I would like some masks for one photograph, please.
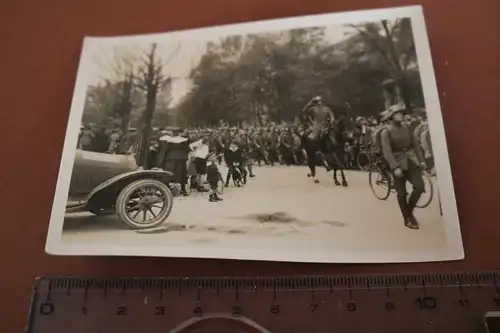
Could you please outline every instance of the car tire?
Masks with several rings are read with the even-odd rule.
[[[160,181],[152,179],[143,179],[141,180],[135,181],[129,184],[122,189],[117,198],[116,205],[116,213],[122,223],[123,223],[128,227],[132,229],[145,229],[157,227],[166,221],[172,210],[174,197],[168,185]],[[126,208],[132,194],[142,187],[151,187],[161,192],[165,200],[164,205],[161,209],[159,215],[154,217],[151,222],[140,223],[136,221],[127,214]]]

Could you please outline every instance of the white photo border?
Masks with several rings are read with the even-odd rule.
[[[422,6],[401,7],[305,16],[227,25],[155,34],[117,37],[88,37],[84,39],[68,121],[59,172],[50,219],[45,250],[49,255],[131,256],[205,258],[322,263],[374,263],[425,262],[459,260],[464,258],[464,252],[443,122],[423,10]],[[438,177],[437,183],[441,201],[443,214],[442,218],[446,241],[442,248],[402,251],[398,249],[373,251],[348,249],[339,251],[315,249],[293,251],[292,249],[234,248],[230,250],[226,248],[195,246],[152,246],[142,245],[126,246],[90,244],[89,245],[62,243],[62,232],[65,216],[65,210],[77,143],[77,137],[83,112],[93,54],[103,45],[107,45],[140,42],[160,42],[171,38],[204,39],[229,35],[268,32],[279,30],[357,23],[396,18],[411,18],[412,27],[423,91],[433,146],[436,155],[435,164]]]

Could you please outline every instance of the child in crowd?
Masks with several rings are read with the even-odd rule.
[[[206,169],[207,175],[207,180],[210,186],[209,197],[209,202],[217,202],[223,200],[219,195],[217,190],[219,183],[222,179],[221,175],[217,166],[217,156],[214,152],[210,152],[206,157],[207,165]]]
[[[246,183],[245,157],[243,151],[237,146],[236,142],[232,142],[229,147],[224,153],[225,160],[228,167],[228,172],[227,174],[225,186],[229,188],[229,182],[232,177],[236,184],[236,186],[240,187],[242,183]]]

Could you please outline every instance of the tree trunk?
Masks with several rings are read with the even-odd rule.
[[[129,112],[127,112],[122,115],[121,122],[121,128],[120,126],[121,131],[123,134],[124,136],[128,131],[128,130],[130,123],[130,110],[127,111]]]
[[[382,25],[386,34],[386,38],[388,47],[395,69],[397,73],[396,83],[400,89],[402,99],[407,109],[407,111],[412,112],[411,94],[407,80],[406,74],[401,65],[399,60],[399,56],[397,53],[392,36],[389,30],[386,20],[382,21]]]
[[[411,113],[413,110],[412,100],[412,96],[409,84],[407,79],[405,75],[403,74],[401,78],[397,80],[397,83],[401,90],[401,97],[406,107],[407,111]]]
[[[143,134],[141,142],[141,147],[142,153],[141,160],[138,164],[143,166],[146,169],[148,162],[149,151],[152,132],[152,121],[155,109],[156,99],[157,87],[151,86],[147,93],[146,108],[144,112],[143,125]]]

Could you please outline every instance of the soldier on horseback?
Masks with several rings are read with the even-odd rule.
[[[328,136],[328,134],[334,123],[335,118],[330,108],[323,104],[322,98],[320,96],[316,96],[309,102],[307,104],[302,111],[302,119],[306,128],[304,135],[305,142],[309,142],[309,148],[305,150],[309,152],[308,161],[311,172],[308,176],[315,178],[316,154],[320,157],[321,164],[323,164],[328,172],[332,169],[323,154],[326,152],[326,143]]]
[[[334,122],[335,118],[332,112],[328,106],[324,105],[321,96],[316,96],[304,107],[303,111],[303,115],[305,122],[308,127],[307,135],[309,140],[322,140],[326,135]]]

